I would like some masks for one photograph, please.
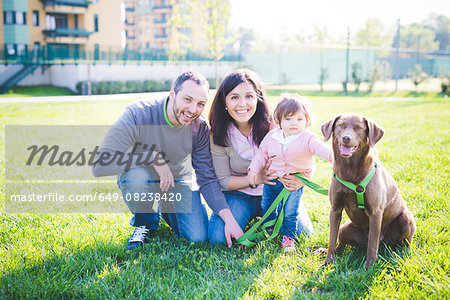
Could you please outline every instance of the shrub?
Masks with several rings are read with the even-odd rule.
[[[145,80],[143,81],[111,81],[91,82],[91,91],[93,95],[104,94],[131,93],[147,92],[170,91],[172,84],[172,80]],[[79,94],[82,94],[82,90],[83,84],[88,81],[81,81],[76,84],[76,89]]]
[[[410,72],[412,81],[415,86],[416,90],[416,93],[418,90],[418,86],[429,78],[428,74],[423,71],[421,65],[416,65],[414,70]]]
[[[359,92],[360,85],[362,81],[362,67],[360,63],[356,62],[351,65],[352,71],[352,75],[351,73],[352,78],[352,82],[355,86],[355,92]]]

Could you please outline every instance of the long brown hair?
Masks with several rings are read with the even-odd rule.
[[[209,113],[209,118],[214,144],[225,147],[229,145],[229,141],[227,139],[227,130],[230,123],[236,124],[234,120],[226,110],[225,100],[227,95],[238,85],[244,82],[246,82],[252,85],[257,95],[257,104],[255,114],[250,118],[249,122],[252,127],[253,137],[253,142],[258,146],[270,129],[270,122],[269,109],[267,104],[265,92],[260,79],[255,73],[247,69],[239,69],[226,76],[218,88]]]

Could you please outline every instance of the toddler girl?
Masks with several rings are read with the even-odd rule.
[[[311,179],[314,171],[314,154],[330,162],[332,158],[331,148],[319,139],[317,135],[307,129],[311,124],[311,120],[313,116],[308,99],[295,94],[282,94],[274,113],[274,117],[280,127],[269,132],[262,141],[257,152],[249,166],[248,179],[251,185],[255,185],[257,176],[270,160],[271,162],[269,170],[274,170],[279,179],[289,174],[302,173],[306,178]],[[284,218],[281,230],[283,238],[283,252],[295,251],[294,238],[296,233],[303,230],[297,226],[299,211],[299,206],[304,184],[302,184],[297,190],[291,191],[284,208]],[[264,185],[261,205],[264,215],[284,186],[277,178],[274,185]],[[266,220],[266,222],[275,219],[281,208],[281,203],[277,210],[273,211]]]

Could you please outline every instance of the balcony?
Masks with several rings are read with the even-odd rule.
[[[154,23],[157,24],[163,24],[167,23],[168,19],[161,19],[159,20],[154,20]]]
[[[160,5],[156,6],[153,6],[152,8],[153,10],[162,9],[171,9],[172,7],[172,5]]]
[[[44,3],[44,8],[46,12],[64,13],[75,14],[85,14],[87,10],[88,6],[92,3],[90,1],[80,0],[42,0],[40,1]]]
[[[125,25],[134,26],[137,24],[133,21],[131,21],[125,20]]]
[[[42,0],[40,1],[44,3],[44,6],[63,6],[82,7],[86,8],[92,3],[91,1],[83,0]]]
[[[154,37],[157,38],[168,38],[168,35],[166,34],[155,34]]]
[[[85,30],[74,29],[60,28],[49,30],[43,30],[45,37],[45,41],[48,43],[74,44],[85,44],[89,37],[89,35],[93,33]]]

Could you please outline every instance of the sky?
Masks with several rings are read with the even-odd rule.
[[[252,29],[262,37],[269,37],[276,40],[283,34],[296,34],[307,35],[314,32],[312,24],[321,27],[326,26],[331,34],[345,37],[347,30],[347,26],[350,26],[350,32],[356,33],[358,29],[363,27],[367,19],[376,17],[389,27],[393,27],[399,18],[402,25],[414,22],[420,22],[427,18],[432,11],[450,17],[450,0],[377,0],[373,1],[361,0],[311,0],[307,1],[299,0],[231,0],[231,16],[230,25],[235,28],[241,26]]]

